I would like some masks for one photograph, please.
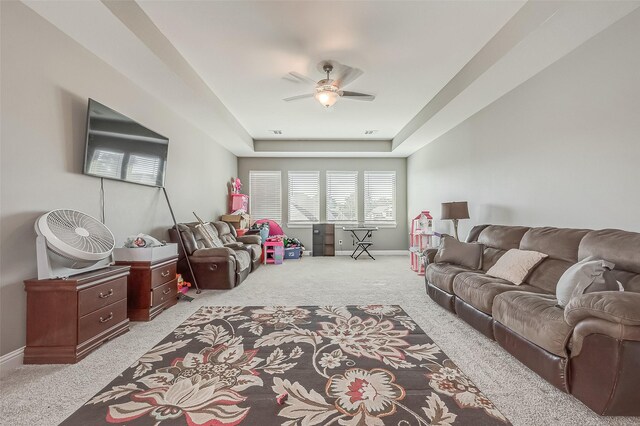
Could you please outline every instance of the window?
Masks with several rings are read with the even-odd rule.
[[[357,185],[358,173],[354,171],[326,171],[326,213],[328,222],[358,222],[358,217],[357,208],[358,204],[357,199]]]
[[[319,198],[319,172],[315,171],[290,171],[288,174],[288,222],[294,224],[302,224],[315,223],[319,222],[320,211]]]
[[[364,171],[364,219],[366,223],[371,223],[390,224],[395,225],[396,221],[396,173],[392,171]]]
[[[282,222],[281,174],[281,171],[250,171],[250,187],[249,191],[250,199],[250,213],[253,220],[266,219],[270,219],[280,223]]]

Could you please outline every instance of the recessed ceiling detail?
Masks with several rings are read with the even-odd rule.
[[[326,15],[328,4],[323,1],[222,1],[189,3],[149,1],[137,2],[156,25],[216,94],[254,139],[268,139],[274,136],[264,130],[275,128],[286,130],[287,139],[359,139],[363,129],[377,128],[379,138],[392,139],[420,110],[500,29],[519,9],[525,1],[506,2],[502,1],[463,2],[438,1],[410,2],[387,1],[330,2],[332,19],[317,19]],[[327,60],[366,71],[347,88],[351,91],[376,94],[375,102],[338,102],[327,110],[314,101],[282,102],[283,98],[301,95],[300,86],[282,78],[291,71],[308,77],[315,82],[327,77],[322,64]]]
[[[640,2],[612,1],[569,2],[495,1],[452,2],[448,1],[409,2],[387,1],[331,2],[331,20],[317,19],[326,14],[327,2],[263,1],[168,2],[152,0],[99,0],[49,2],[22,0],[28,6],[227,149],[239,156],[364,156],[407,157],[524,82],[639,7]],[[367,71],[349,85],[349,91],[375,95],[375,102],[336,101],[331,108],[323,108],[318,101],[282,102],[283,98],[301,95],[301,86],[282,76],[306,76],[314,84],[326,78],[327,58],[339,76],[338,64],[349,64],[350,68]],[[126,105],[113,106],[126,112]],[[311,91],[305,97],[321,96]]]

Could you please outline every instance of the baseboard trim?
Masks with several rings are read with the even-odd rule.
[[[382,256],[392,255],[393,256],[397,255],[401,256],[405,256],[409,255],[409,250],[368,250],[373,256],[377,255]],[[337,256],[341,256],[345,255],[348,256],[352,254],[354,250],[343,250],[341,251],[336,251],[335,254]]]
[[[4,377],[12,370],[22,365],[23,365],[23,359],[24,351],[25,347],[21,347],[0,357],[0,377]]]

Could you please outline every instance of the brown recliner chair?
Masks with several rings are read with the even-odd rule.
[[[252,263],[252,271],[258,268],[261,264],[260,260],[262,251],[261,244],[261,239],[259,235],[252,235],[238,236],[234,227],[223,221],[212,222],[218,233],[219,238],[225,245],[237,243],[241,243],[250,251]]]
[[[185,254],[179,243],[178,246],[179,250],[178,271],[188,281],[192,279],[185,256],[189,256],[189,260],[199,287],[203,289],[231,289],[240,284],[249,274],[251,270],[251,255],[245,246],[238,244],[228,244],[222,247],[206,247],[210,245],[199,235],[195,228],[197,222],[177,224],[186,252]],[[178,243],[178,237],[175,227],[169,230],[171,241]]]

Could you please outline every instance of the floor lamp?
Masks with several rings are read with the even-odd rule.
[[[458,233],[458,221],[461,219],[468,219],[469,217],[468,206],[467,202],[450,202],[446,203],[441,203],[441,220],[453,220],[455,238],[459,240]]]

